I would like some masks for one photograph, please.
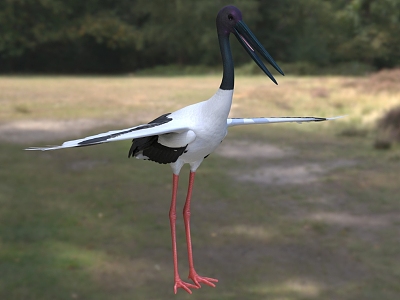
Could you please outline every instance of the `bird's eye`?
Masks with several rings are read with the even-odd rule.
[[[230,14],[229,13],[228,18],[230,21],[234,19],[232,14]]]

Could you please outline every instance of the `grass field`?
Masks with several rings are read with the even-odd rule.
[[[22,151],[25,147],[53,144],[99,132],[147,122],[161,114],[209,98],[219,85],[219,76],[161,78],[129,77],[0,77],[0,299],[222,299],[267,299],[271,300],[332,299],[400,299],[400,145],[395,145],[388,151],[374,149],[375,123],[385,110],[400,104],[400,83],[384,72],[363,78],[347,77],[278,77],[279,87],[274,86],[266,77],[238,77],[231,117],[279,116],[323,116],[349,115],[341,120],[314,124],[264,125],[232,128],[217,152],[205,160],[197,174],[192,207],[192,229],[195,263],[200,274],[220,279],[215,289],[206,286],[190,295],[181,290],[173,295],[173,274],[168,215],[172,177],[170,167],[126,158],[131,141],[84,148],[41,153]],[[187,263],[182,219],[178,217],[177,226],[181,276],[187,276]],[[183,207],[188,171],[185,167],[181,176],[178,207]]]

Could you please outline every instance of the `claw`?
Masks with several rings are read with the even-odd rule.
[[[188,283],[185,282],[180,279],[176,280],[175,279],[174,292],[176,295],[177,293],[177,289],[180,288],[184,289],[184,290],[190,294],[192,294],[192,290],[191,292],[190,288],[198,289],[199,287],[196,285],[195,285]]]
[[[211,278],[207,277],[200,276],[194,271],[192,272],[190,272],[188,278],[192,280],[196,285],[199,289],[201,287],[200,283],[202,283],[212,287],[215,287],[215,284],[212,282],[218,282],[218,279]]]

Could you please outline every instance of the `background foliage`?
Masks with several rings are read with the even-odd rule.
[[[0,5],[0,72],[31,72],[98,73],[125,72],[167,64],[213,66],[220,62],[215,30],[215,16],[222,6],[231,3],[239,7],[242,11],[246,22],[273,56],[280,62],[313,64],[319,67],[341,63],[356,62],[366,64],[378,69],[400,65],[400,0],[264,0],[212,1],[176,0],[172,1],[148,0],[1,0]],[[241,64],[248,61],[244,51],[234,51],[236,63]]]

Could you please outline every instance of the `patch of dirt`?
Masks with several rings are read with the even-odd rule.
[[[393,223],[400,222],[400,216],[396,214],[374,215],[358,215],[350,214],[346,212],[319,212],[313,214],[309,216],[310,219],[318,221],[322,221],[325,223],[336,225],[343,227],[366,227],[370,228],[383,227],[389,226]]]
[[[263,166],[254,170],[250,173],[245,174],[241,173],[235,176],[238,181],[249,181],[262,184],[273,185],[281,185],[292,184],[297,185],[311,183],[317,181],[322,176],[335,169],[343,167],[352,166],[356,164],[356,161],[346,160],[338,160],[326,163],[304,163],[287,165],[285,164]]]
[[[310,183],[317,181],[320,177],[332,170],[343,167],[353,166],[357,162],[350,160],[338,160],[324,163],[308,162],[295,162],[289,165],[286,160],[283,162],[272,162],[267,160],[286,158],[293,156],[297,153],[292,149],[283,149],[273,145],[242,141],[235,141],[222,144],[216,151],[217,154],[227,158],[235,159],[258,160],[261,164],[259,168],[246,172],[242,171],[233,174],[235,178],[240,181],[248,181],[262,184],[275,185],[295,184],[296,185]],[[265,162],[261,161],[265,158]]]
[[[315,163],[310,163],[306,164],[287,166],[286,167],[275,165],[277,166],[266,166],[259,168],[255,170],[250,173],[244,174],[238,174],[235,176],[237,180],[242,181],[249,181],[262,184],[276,185],[297,184],[302,184],[309,183],[313,182],[317,180],[319,176],[325,173],[323,168],[319,164]]]
[[[223,235],[230,235],[239,236],[243,238],[251,237],[251,238],[260,240],[265,241],[269,240],[274,237],[272,233],[262,226],[253,226],[246,224],[238,224],[236,225],[231,225],[217,229],[212,235],[214,237],[215,237],[222,234]]]
[[[282,158],[293,154],[295,152],[290,149],[283,149],[273,145],[269,144],[264,144],[245,141],[232,141],[234,142],[224,143],[216,149],[215,153],[224,157],[236,159],[267,159]]]

